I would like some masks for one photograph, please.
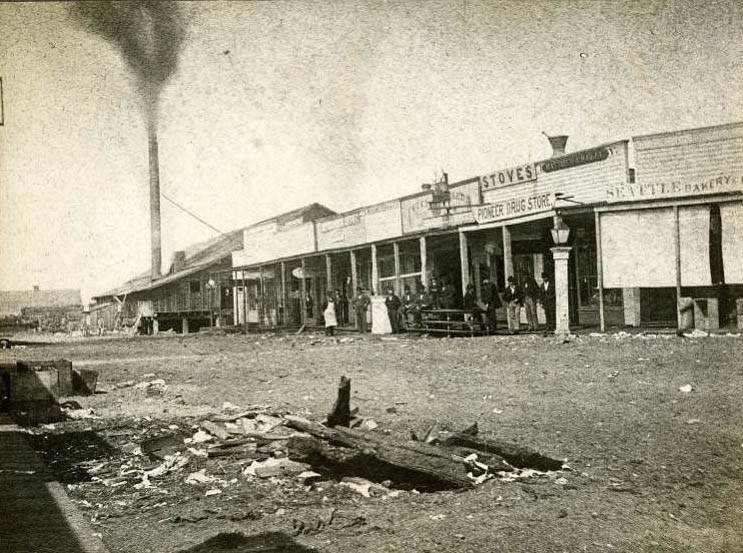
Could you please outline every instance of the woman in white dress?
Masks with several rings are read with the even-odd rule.
[[[325,331],[326,335],[333,336],[337,323],[336,304],[332,292],[328,292],[326,301],[324,305],[323,313],[325,324]]]

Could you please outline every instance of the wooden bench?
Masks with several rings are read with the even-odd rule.
[[[455,309],[423,309],[417,312],[417,320],[412,325],[407,323],[406,327],[409,332],[454,335],[467,335],[473,337],[476,335],[485,335],[489,334],[487,326],[484,321],[478,320],[476,313],[469,310]]]

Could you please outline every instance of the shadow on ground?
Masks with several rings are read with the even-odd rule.
[[[220,533],[204,542],[191,548],[179,551],[178,553],[283,553],[302,553],[312,551],[296,543],[291,537],[279,532],[268,532],[259,534],[247,536],[241,533]]]

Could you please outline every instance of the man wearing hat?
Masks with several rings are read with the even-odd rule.
[[[523,291],[517,285],[514,276],[509,276],[507,280],[508,284],[504,294],[504,298],[507,308],[508,325],[509,331],[513,334],[518,333],[520,328],[520,309],[523,302]]]
[[[356,326],[360,333],[367,333],[367,311],[371,301],[368,295],[363,290],[359,285],[356,290],[356,294],[352,299],[356,320]]]
[[[486,306],[487,323],[489,332],[493,332],[497,329],[496,309],[502,307],[502,303],[496,286],[488,276],[483,280],[482,295],[482,300]]]
[[[554,286],[550,279],[548,274],[543,272],[541,275],[543,283],[540,286],[540,301],[545,312],[547,327],[548,330],[555,330],[556,320],[555,314],[556,312],[556,296]]]
[[[394,334],[399,333],[399,310],[401,306],[401,302],[398,296],[394,292],[393,288],[388,288],[385,300],[385,304],[387,311],[392,332]]]

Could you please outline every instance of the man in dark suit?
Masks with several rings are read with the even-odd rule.
[[[548,330],[554,330],[556,323],[555,315],[556,311],[556,296],[554,286],[550,279],[548,274],[543,272],[541,275],[543,283],[540,286],[540,301],[545,312]]]
[[[523,302],[523,292],[519,286],[517,286],[514,276],[508,276],[508,285],[504,293],[504,301],[506,302],[508,318],[508,325],[509,331],[513,334],[519,333],[520,327],[520,309]]]
[[[415,307],[415,295],[411,291],[409,286],[405,285],[404,289],[404,293],[402,299],[402,306],[400,310],[401,319],[406,329],[410,323],[410,315],[414,315]]]
[[[490,332],[494,332],[497,328],[496,309],[501,307],[502,303],[496,286],[488,277],[483,280],[482,295],[482,300],[486,306],[486,311],[488,328]]]
[[[401,302],[398,296],[394,292],[393,288],[389,288],[387,291],[387,295],[385,299],[385,303],[391,327],[392,333],[395,334],[399,332],[399,310],[401,306]]]
[[[529,331],[536,331],[538,328],[538,319],[536,306],[540,296],[540,288],[535,279],[529,274],[524,281],[523,287],[524,297],[524,306],[526,311],[526,315]]]

